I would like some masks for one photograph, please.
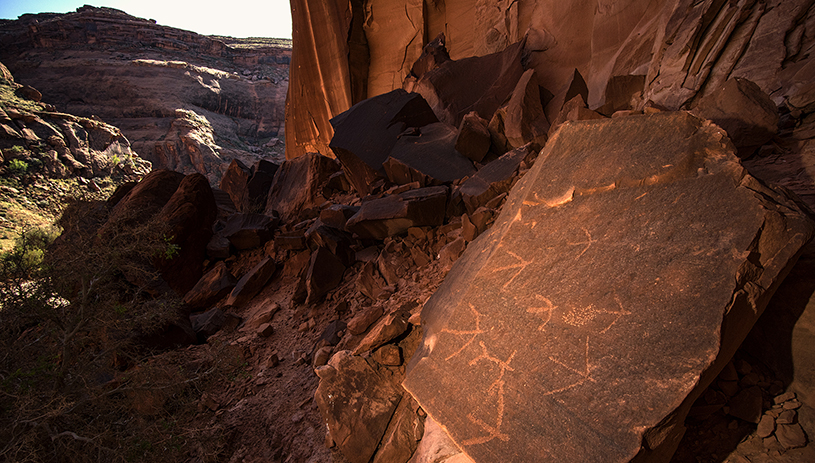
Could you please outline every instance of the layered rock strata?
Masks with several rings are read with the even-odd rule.
[[[42,92],[43,97],[61,111],[87,117],[94,115],[120,128],[136,152],[159,168],[173,169],[185,173],[202,173],[215,185],[232,158],[251,166],[262,155],[273,157],[282,155],[282,131],[290,49],[282,42],[253,47],[229,46],[222,40],[159,25],[152,21],[131,16],[118,10],[85,6],[72,13],[27,15],[0,24],[0,58],[20,80]]]

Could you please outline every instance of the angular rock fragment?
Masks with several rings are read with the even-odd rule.
[[[597,119],[602,119],[604,116],[588,108],[585,101],[581,95],[577,95],[571,99],[566,101],[561,110],[551,124],[548,135],[551,137],[559,126],[568,121],[573,121]]]
[[[206,256],[206,248],[212,236],[212,224],[215,220],[217,213],[214,196],[208,181],[202,174],[192,174],[185,177],[171,197],[160,211],[156,214],[155,219],[164,229],[164,238],[169,246],[175,246],[175,252],[171,250],[156,258],[154,264],[170,287],[180,295],[186,294],[198,281],[202,275],[203,262]]]
[[[569,101],[578,95],[582,97],[583,101],[588,102],[589,100],[589,90],[584,78],[578,69],[574,69],[573,76],[564,98],[564,103]]]
[[[360,209],[346,224],[346,229],[364,238],[383,239],[389,236],[402,234],[412,227],[429,226],[437,226],[443,223],[448,193],[447,187],[441,186],[435,186],[412,190],[396,195],[391,195],[363,203]]]
[[[438,67],[446,62],[451,60],[445,45],[445,38],[444,33],[440,33],[436,38],[424,46],[422,53],[413,65],[411,69],[411,75],[418,79],[428,72]]]
[[[318,206],[326,200],[320,195],[320,189],[331,175],[338,170],[338,166],[333,159],[314,153],[310,153],[294,159],[287,160],[277,170],[267,196],[265,214],[269,216],[279,216],[282,221],[289,222],[297,218],[302,209]]]
[[[222,177],[218,187],[228,194],[237,210],[241,212],[247,212],[248,203],[247,184],[251,175],[250,168],[237,159],[233,159],[228,166]]]
[[[631,101],[633,96],[643,91],[646,76],[642,75],[621,75],[619,76],[612,76],[607,83],[605,91],[605,104],[600,108],[598,108],[598,112],[609,117],[614,113],[618,111],[632,109]]]
[[[233,329],[240,321],[238,317],[232,314],[228,314],[217,308],[214,308],[200,314],[191,316],[192,328],[195,332],[199,342],[204,342],[210,337],[226,326],[231,325]]]
[[[371,463],[407,462],[418,446],[418,440],[423,432],[423,425],[422,420],[416,413],[417,405],[408,394],[404,394],[383,437],[379,448]]]
[[[513,190],[494,226],[471,244],[422,311],[424,339],[410,363],[403,384],[425,410],[443,425],[457,444],[476,461],[629,461],[634,457],[666,461],[678,445],[687,411],[729,360],[814,231],[813,221],[785,194],[769,188],[745,173],[722,130],[686,113],[661,113],[653,115],[569,123],[550,139],[537,162]]]
[[[264,210],[266,204],[267,196],[272,184],[279,165],[269,161],[261,159],[254,164],[251,169],[251,175],[246,184],[246,190],[248,202],[248,209],[244,212],[251,212]]]
[[[213,304],[228,294],[236,285],[237,281],[227,268],[225,262],[218,262],[212,270],[203,275],[196,285],[184,296],[182,302],[193,310],[205,308]]]
[[[409,327],[408,320],[410,313],[401,310],[387,315],[379,320],[355,349],[355,354],[361,354],[367,351],[374,349],[385,344],[402,335]]]
[[[218,233],[227,239],[236,249],[243,250],[255,248],[260,246],[273,237],[274,230],[277,225],[277,220],[273,217],[261,214],[242,214],[234,214],[227,219],[224,229]]]
[[[347,329],[353,335],[359,335],[363,333],[375,322],[383,315],[383,308],[380,306],[371,306],[358,314],[348,322]]]
[[[459,132],[456,140],[455,147],[457,151],[473,161],[477,162],[481,162],[489,150],[491,142],[490,132],[488,126],[490,122],[482,118],[474,111],[472,111],[463,117],[459,128]]]
[[[387,284],[387,283],[379,272],[375,262],[366,262],[359,271],[355,284],[357,291],[374,300],[378,300]]]
[[[307,248],[305,236],[303,230],[293,230],[295,231],[284,232],[275,236],[274,243],[275,249],[286,250],[302,250]]]
[[[730,415],[746,421],[758,424],[760,420],[761,416],[763,400],[760,388],[753,386],[743,390],[736,395],[728,402]]]
[[[465,115],[474,110],[480,117],[488,120],[512,92],[524,71],[521,62],[524,44],[524,39],[509,46],[503,51],[483,56],[444,62],[438,67],[425,73],[412,90],[422,95],[440,121],[458,127]]]
[[[213,259],[227,259],[230,255],[230,244],[229,240],[222,236],[215,233],[212,237],[206,247],[208,256]]]
[[[498,153],[503,153],[532,142],[538,146],[544,146],[550,125],[546,117],[542,106],[537,78],[534,69],[525,71],[517,83],[507,104],[497,110],[490,121],[489,128],[493,144],[496,148]]]
[[[700,99],[692,112],[700,117],[711,120],[725,130],[731,139],[739,150],[739,156],[744,157],[751,155],[755,149],[769,141],[775,135],[779,118],[777,108],[769,96],[765,93],[754,83],[746,79],[734,78],[728,80],[720,89]]]
[[[800,424],[795,423],[793,424],[782,424],[777,427],[775,434],[780,444],[786,449],[790,449],[804,447],[807,443],[807,438]]]
[[[331,120],[335,133],[329,145],[343,166],[348,180],[362,197],[370,192],[370,185],[384,174],[382,166],[401,134],[407,129],[420,127],[439,121],[421,95],[399,89],[362,101]]]
[[[457,180],[475,173],[475,169],[472,162],[455,149],[456,139],[458,132],[454,127],[443,123],[434,123],[418,128],[411,132],[403,134],[396,143],[390,153],[390,157],[382,164],[388,178],[391,182],[402,185],[417,181],[421,187],[441,184]]]
[[[306,240],[318,247],[326,248],[333,254],[346,266],[351,266],[355,261],[355,254],[351,247],[353,244],[352,235],[341,228],[337,228],[324,224],[319,217],[305,233]]]
[[[310,262],[306,277],[307,298],[305,303],[312,304],[317,302],[326,294],[337,286],[341,281],[346,268],[342,261],[330,251],[327,248],[321,247],[312,253]]]
[[[236,286],[231,292],[227,300],[227,305],[232,306],[243,306],[259,292],[261,291],[276,270],[275,261],[267,257],[262,260],[237,282]]]
[[[314,397],[324,422],[332,439],[346,458],[353,463],[368,463],[373,455],[403,394],[399,389],[370,366],[365,359],[352,355],[350,351],[340,351],[333,355],[327,365],[316,369],[320,382]]]
[[[509,152],[480,169],[477,174],[465,181],[459,188],[457,193],[462,199],[466,207],[467,212],[471,214],[491,200],[503,193],[508,192],[517,174],[522,161],[533,151],[532,143],[524,146]]]
[[[358,206],[352,206],[337,204],[321,210],[319,218],[325,225],[339,229],[344,229],[347,221],[360,210]]]

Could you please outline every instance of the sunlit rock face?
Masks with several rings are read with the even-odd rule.
[[[244,48],[228,45],[222,40],[168,27],[112,9],[85,6],[72,13],[25,15],[19,19],[0,24],[0,58],[21,82],[33,86],[58,110],[86,117],[95,116],[120,128],[134,150],[157,168],[171,169],[184,173],[201,173],[216,185],[231,160],[236,158],[251,166],[259,157],[282,157],[284,112],[291,49],[284,43]]]
[[[287,110],[287,157],[292,158],[313,151],[331,156],[328,144],[334,132],[327,120],[362,100],[401,87],[410,74],[410,66],[421,55],[422,47],[442,33],[450,58],[456,60],[498,52],[526,37],[524,48],[526,69],[535,69],[539,85],[555,95],[545,109],[550,121],[558,114],[575,68],[586,78],[589,108],[596,109],[609,102],[619,109],[619,102],[607,100],[606,89],[612,77],[641,76],[630,81],[638,84],[631,106],[638,109],[649,103],[669,109],[691,108],[699,97],[718,90],[729,78],[740,77],[753,81],[778,104],[786,98],[793,99],[809,91],[814,63],[808,52],[814,39],[806,26],[813,16],[807,0],[692,1],[576,0],[567,2],[551,0],[521,0],[513,2],[490,0],[363,0],[323,2],[292,0],[294,46],[291,85]]]
[[[444,426],[458,446],[476,462],[510,461],[573,462],[598,461],[667,461],[678,445],[689,408],[732,356],[815,231],[815,222],[782,190],[769,188],[745,172],[722,128],[683,112],[565,123],[549,141],[533,167],[514,188],[495,225],[468,247],[422,312],[424,340],[409,364],[404,386],[431,417]]]

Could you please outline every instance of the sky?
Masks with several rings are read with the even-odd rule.
[[[74,11],[85,4],[99,7],[103,6],[119,9],[131,15],[148,19],[155,19],[158,24],[192,31],[205,35],[219,35],[243,38],[254,37],[291,38],[291,14],[288,0],[229,0],[225,2],[213,2],[181,0],[104,0],[106,3],[89,3],[85,0],[0,0],[0,19],[15,19],[22,14],[45,12],[65,13]]]

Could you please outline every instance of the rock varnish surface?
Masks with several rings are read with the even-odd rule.
[[[684,418],[691,404],[724,366],[765,307],[767,301],[813,234],[813,222],[787,194],[764,185],[745,172],[734,154],[734,148],[721,129],[683,112],[566,123],[548,143],[534,166],[514,189],[494,227],[471,244],[423,310],[424,340],[410,364],[403,385],[475,462],[546,461],[629,461],[638,455],[645,461],[668,461],[682,436]]]

